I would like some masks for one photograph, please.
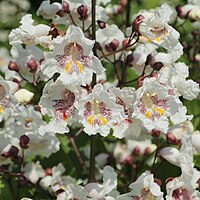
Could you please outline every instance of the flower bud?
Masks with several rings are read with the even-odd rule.
[[[52,175],[52,168],[49,168],[45,169],[45,175],[47,176]]]
[[[14,95],[15,99],[19,102],[18,103],[25,105],[31,101],[34,95],[34,93],[27,91],[29,90],[23,89],[19,89],[18,91],[14,93]]]
[[[139,31],[139,26],[142,21],[144,18],[144,16],[142,15],[137,16],[133,21],[132,26],[133,31],[136,31],[134,32]]]
[[[141,152],[140,148],[137,146],[133,149],[132,154],[135,156],[139,156]]]
[[[137,82],[137,88],[142,87],[145,77],[143,76],[139,78]]]
[[[106,28],[106,23],[100,20],[97,20],[98,25],[100,29],[102,29]]]
[[[152,65],[151,66],[153,69],[158,71],[165,65],[161,62],[157,62]]]
[[[119,46],[119,41],[115,39],[112,39],[114,40],[107,45],[105,45],[105,47],[108,52],[112,52],[116,51],[116,50]]]
[[[127,156],[123,162],[124,165],[132,165],[133,161],[132,156]]]
[[[43,58],[39,60],[39,64],[42,65],[45,59],[46,58]]]
[[[19,145],[20,143],[20,147],[25,149],[28,148],[27,144],[28,144],[30,140],[28,136],[26,135],[22,135],[19,140],[20,140]]]
[[[159,137],[161,132],[159,131],[161,130],[154,129],[153,128],[151,132],[152,136],[157,137]]]
[[[130,63],[134,61],[134,57],[133,54],[129,54],[126,58],[126,63]]]
[[[168,132],[166,135],[167,143],[170,144],[176,145],[180,143],[180,139],[179,141],[171,132]]]
[[[62,10],[60,10],[56,13],[58,16],[63,17],[65,16],[65,14],[64,10],[60,9]]]
[[[26,63],[27,66],[30,70],[30,72],[36,72],[37,70],[38,65],[37,64],[36,60],[33,58],[29,59]]]
[[[154,182],[158,184],[160,187],[162,185],[162,181],[160,179],[156,178],[154,178]]]
[[[122,42],[122,46],[125,48],[126,47],[130,44],[129,42],[129,38],[125,38]]]
[[[17,147],[13,146],[12,146],[9,152],[10,156],[14,158],[17,158],[19,150]]]
[[[144,155],[147,155],[151,153],[151,151],[150,147],[146,147],[144,151]]]
[[[118,5],[117,9],[117,13],[115,14],[119,14],[123,13],[123,5]]]
[[[77,10],[78,14],[80,15],[79,19],[83,21],[87,19],[88,17],[88,8],[84,5],[82,5],[78,7]]]
[[[10,61],[8,65],[8,68],[9,70],[19,72],[19,68],[16,62],[14,61]]]
[[[180,5],[176,6],[175,8],[177,12],[177,15],[181,18],[183,19],[184,17],[182,14],[182,6]]]
[[[152,59],[152,55],[150,54],[149,54],[146,59],[145,65],[149,65],[150,64]]]
[[[62,6],[64,12],[66,13],[70,13],[70,9],[69,4],[65,1],[63,1]]]
[[[173,177],[168,177],[165,181],[166,184],[174,179]]]

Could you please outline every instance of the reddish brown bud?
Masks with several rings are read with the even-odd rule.
[[[128,165],[132,165],[133,161],[132,156],[127,156],[125,160],[124,159],[123,164]]]
[[[154,182],[158,184],[160,187],[162,185],[162,181],[160,179],[156,178],[154,178]]]
[[[167,143],[170,144],[176,145],[180,143],[180,139],[179,141],[171,132],[168,132],[166,135]]]
[[[52,175],[52,169],[51,168],[47,168],[46,170],[45,168],[45,174],[46,176],[51,175]]]
[[[145,77],[143,76],[139,78],[137,82],[137,88],[141,87],[143,84]]]
[[[116,51],[116,50],[119,46],[119,41],[115,39],[113,39],[113,41],[107,45],[105,45],[105,47],[108,52],[112,52]]]
[[[28,136],[26,135],[22,135],[20,138],[20,142],[19,143],[21,148],[27,148],[27,144],[28,144],[30,140]]]
[[[173,177],[168,177],[165,181],[166,184],[174,179]]]
[[[120,14],[123,13],[123,5],[118,5],[117,12],[116,14]]]
[[[144,155],[146,155],[150,154],[151,150],[150,147],[146,147],[144,151]]]
[[[46,58],[43,58],[39,60],[39,64],[42,65],[45,59]]]
[[[161,132],[159,131],[161,130],[154,129],[153,128],[151,132],[152,136],[157,137],[159,137]]]
[[[30,72],[34,72],[37,71],[37,67],[38,67],[36,60],[33,58],[29,59],[26,63],[27,66],[30,70]]]
[[[100,20],[97,20],[98,25],[100,29],[102,29],[106,28],[106,23]]]
[[[144,17],[143,15],[141,15],[137,16],[133,21],[132,26],[133,31],[136,31],[134,32],[139,31],[139,26],[142,21],[143,21]]]
[[[69,4],[65,1],[63,1],[62,6],[64,12],[66,13],[70,13],[70,9]]]
[[[58,16],[63,17],[65,16],[65,14],[64,10],[60,9],[62,10],[60,10],[56,13]]]
[[[157,62],[152,65],[151,66],[153,69],[158,71],[165,65],[161,62]]]
[[[150,54],[149,54],[146,59],[145,65],[149,65],[151,63],[152,59],[152,55]]]
[[[77,10],[78,14],[80,15],[79,19],[83,21],[87,19],[88,17],[88,8],[84,5],[82,5],[78,7]]]
[[[122,42],[122,46],[125,48],[126,47],[130,44],[129,39],[130,38],[125,38]]]
[[[134,61],[134,57],[133,54],[129,54],[126,59],[126,63],[130,63]]]
[[[140,148],[137,146],[133,149],[132,154],[135,156],[139,156],[141,152]]]
[[[184,18],[184,16],[182,14],[182,6],[180,5],[176,6],[175,8],[177,12],[177,14],[180,18]]]
[[[16,62],[14,61],[10,61],[8,65],[8,69],[14,71],[19,72],[19,68]]]
[[[17,147],[14,146],[13,145],[9,151],[10,156],[11,156],[15,158],[17,157],[19,150]]]

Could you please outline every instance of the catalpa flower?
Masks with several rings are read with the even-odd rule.
[[[171,123],[177,124],[183,122],[187,120],[188,116],[186,116],[186,109],[182,104],[182,103],[177,97],[172,94],[170,94],[170,92],[168,88],[160,84],[156,79],[152,78],[148,79],[146,78],[144,81],[143,86],[139,88],[136,92],[137,99],[133,107],[133,112],[132,117],[139,119],[143,123],[144,127],[150,131],[155,128],[166,133],[168,129],[169,121],[168,117],[173,122]]]
[[[103,85],[99,84],[94,87],[93,92],[80,99],[79,104],[79,116],[81,117],[81,121],[79,121],[83,124],[84,128],[84,131],[89,135],[93,135],[99,133],[103,136],[107,136],[110,132],[110,128],[115,124],[116,120],[122,116],[122,112],[123,108],[121,105],[117,105],[115,102],[115,97],[113,93],[110,93],[103,89]]]
[[[152,42],[167,49],[172,49],[177,45],[180,34],[173,28],[167,23],[170,21],[170,17],[174,14],[174,10],[168,5],[167,4],[163,4],[160,8],[155,10],[151,12],[143,12],[141,13],[144,18],[141,23],[139,27],[139,31],[143,37],[147,38],[147,42]]]
[[[60,77],[58,79],[62,81],[63,83],[68,84],[84,84],[87,76],[91,76],[93,73],[100,74],[105,70],[101,64],[97,57],[94,56],[92,50],[94,43],[94,41],[87,39],[80,28],[75,26],[71,25],[68,29],[65,36],[62,38],[58,38],[55,42],[55,47],[52,53],[49,54],[42,67],[43,73],[50,78],[57,72],[60,73]]]
[[[62,82],[58,81],[55,82],[52,81],[48,82],[43,91],[43,94],[39,103],[43,115],[49,115],[51,118],[50,122],[45,126],[40,127],[40,134],[43,134],[42,135],[46,132],[52,132],[65,133],[69,131],[67,125],[72,123],[74,118],[75,118],[76,110],[77,105],[76,104],[78,94],[78,90],[75,87],[71,86],[70,87],[62,84]]]
[[[157,183],[154,182],[154,179],[153,174],[152,174],[148,171],[146,171],[133,183],[128,187],[131,189],[131,192],[127,193],[128,194],[121,195],[116,199],[118,200],[163,200],[163,192],[161,192],[160,187]]]

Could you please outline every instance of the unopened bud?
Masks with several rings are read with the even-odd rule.
[[[116,50],[119,46],[119,41],[116,39],[112,39],[114,40],[107,45],[105,45],[105,47],[108,52],[112,52],[116,51]]]
[[[39,64],[42,65],[45,59],[46,58],[43,58],[39,60]]]
[[[170,144],[176,145],[180,143],[180,139],[179,141],[171,132],[168,132],[166,135],[167,143]]]
[[[140,15],[138,16],[134,19],[132,24],[132,28],[134,32],[139,31],[139,26],[142,21],[143,21],[144,17],[143,15]]]
[[[98,25],[100,29],[102,29],[106,28],[106,23],[100,20],[97,20]]]
[[[118,5],[117,9],[117,13],[115,14],[119,14],[123,13],[123,5],[119,4],[121,5]]]
[[[78,14],[80,15],[79,19],[83,21],[87,19],[88,17],[88,8],[84,5],[82,5],[78,7],[77,10]]]
[[[162,185],[162,181],[160,179],[156,178],[154,178],[154,182],[158,184],[160,187]]]
[[[63,10],[65,13],[70,13],[70,9],[69,4],[65,1],[64,0],[62,4]]]
[[[124,159],[123,164],[128,165],[132,165],[133,161],[132,156],[127,156],[125,160]]]
[[[122,46],[125,48],[126,47],[130,44],[129,38],[125,38],[122,42]]]
[[[17,147],[13,146],[12,146],[9,152],[10,156],[16,158],[17,158],[17,157],[19,150]]]
[[[52,175],[52,168],[49,168],[45,169],[45,175],[47,176]]]
[[[142,87],[145,77],[143,76],[139,78],[137,82],[137,88],[138,88]]]
[[[157,62],[152,65],[151,66],[153,69],[158,71],[165,65],[161,62]]]
[[[129,54],[126,59],[126,63],[130,63],[134,61],[134,57],[133,54]]]
[[[29,103],[32,99],[34,95],[35,94],[27,90],[22,88],[23,89],[20,89],[16,92],[14,94],[15,99],[19,102],[18,103],[25,105]]]
[[[166,184],[174,179],[173,177],[168,177],[165,181]]]
[[[31,72],[36,72],[37,70],[38,65],[37,64],[36,60],[33,58],[29,59],[26,63],[27,67],[29,68]]]
[[[28,136],[26,135],[22,135],[19,140],[20,140],[19,145],[20,143],[20,147],[26,149],[24,148],[28,148],[27,144],[28,144],[30,140]]]
[[[150,64],[152,59],[152,55],[150,54],[149,54],[146,59],[145,65],[149,65]]]
[[[151,153],[151,151],[150,147],[146,147],[144,151],[144,155],[147,155]]]
[[[135,156],[139,156],[141,152],[140,148],[138,146],[134,148],[132,152],[133,155]]]
[[[62,10],[60,10],[56,13],[58,16],[63,17],[65,16],[65,14],[64,10],[60,9]]]
[[[159,131],[161,130],[156,129],[152,129],[151,134],[153,135],[151,136],[158,137],[159,137],[161,132]]]
[[[19,72],[19,68],[16,62],[14,61],[10,61],[8,65],[8,69],[14,71]]]
[[[180,18],[184,18],[184,16],[182,14],[182,6],[180,5],[176,6],[175,8],[177,12],[177,14]]]

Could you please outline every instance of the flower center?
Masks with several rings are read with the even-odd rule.
[[[103,102],[99,102],[99,101],[94,99],[92,102],[87,102],[85,105],[84,115],[88,124],[93,126],[97,125],[101,126],[106,124],[110,118],[111,116],[111,111],[110,109],[106,109],[106,104]]]
[[[160,118],[160,116],[164,115],[166,108],[167,110],[166,100],[164,99],[158,99],[157,95],[156,94],[152,94],[146,93],[146,95],[145,93],[141,99],[141,102],[139,106],[140,112],[145,115],[146,118],[151,118],[153,121],[156,118]]]

